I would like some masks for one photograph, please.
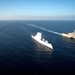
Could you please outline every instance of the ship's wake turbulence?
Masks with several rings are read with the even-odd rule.
[[[52,33],[59,35],[62,35],[62,33],[56,32],[51,30],[45,29],[47,28],[40,27],[36,25],[30,24],[26,24],[29,26],[41,29],[42,30]]]

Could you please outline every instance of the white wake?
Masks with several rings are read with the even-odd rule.
[[[51,30],[45,29],[47,28],[40,27],[36,25],[32,24],[26,24],[29,26],[41,29],[42,30],[52,33],[59,35],[62,35],[62,33],[56,32]]]

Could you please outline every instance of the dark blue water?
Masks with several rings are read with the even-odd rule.
[[[71,74],[71,75],[75,74],[75,40],[66,38],[56,34],[50,33],[46,31],[36,28],[27,25],[28,23],[31,24],[37,25],[37,26],[45,28],[49,30],[55,31],[60,33],[65,32],[63,33],[72,32],[75,28],[75,21],[0,21],[0,73],[13,75],[13,74],[17,75],[15,74],[27,75],[25,74],[40,75],[44,75],[42,74],[49,75],[54,74],[64,75]],[[39,44],[31,38],[31,35],[35,35],[38,32],[42,32],[43,34],[43,38],[44,38],[50,42],[53,46],[54,49],[52,50]]]

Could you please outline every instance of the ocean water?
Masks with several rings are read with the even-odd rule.
[[[27,75],[25,74],[40,75],[44,75],[42,74],[49,75],[54,74],[65,75],[69,74],[71,75],[75,75],[75,40],[66,38],[61,36],[61,35],[53,33],[54,32],[56,32],[60,33],[60,34],[64,32],[64,33],[73,32],[71,31],[75,30],[75,21],[48,21],[43,20],[39,21],[33,20],[35,21],[0,21],[0,73],[13,75],[13,74],[17,75],[15,74]],[[42,45],[41,45],[35,41],[31,38],[31,35],[35,35],[38,32],[42,32],[42,37],[49,41],[53,46],[54,49],[52,50]],[[28,24],[31,24],[38,27],[29,26]],[[48,32],[47,30],[49,30],[53,32]],[[46,30],[42,29],[43,28],[47,29]],[[41,28],[39,28],[40,26]]]

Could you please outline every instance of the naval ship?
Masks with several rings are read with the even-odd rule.
[[[71,39],[75,39],[75,29],[73,32],[65,34],[66,33],[62,33],[62,36],[67,37]]]
[[[42,39],[42,33],[40,32],[36,32],[38,33],[34,36],[32,35],[31,37],[39,43],[43,45],[49,47],[47,48],[53,49],[53,48],[52,44],[48,43],[48,41],[44,39]]]

